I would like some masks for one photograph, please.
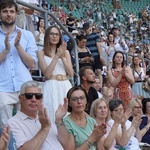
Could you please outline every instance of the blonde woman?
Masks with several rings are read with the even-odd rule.
[[[130,101],[129,106],[132,110],[132,116],[128,119],[131,121],[132,121],[134,116],[140,116],[141,118],[141,122],[140,120],[139,125],[137,129],[137,131],[140,133],[137,133],[141,136],[138,136],[139,141],[141,141],[141,142],[150,144],[150,139],[149,141],[150,137],[149,139],[150,135],[150,129],[149,131],[150,125],[150,120],[145,114],[145,112],[148,107],[146,109],[146,104],[148,99],[147,98],[143,99],[142,103],[141,100],[137,98],[134,98]],[[145,110],[143,111],[142,112],[142,107]],[[142,115],[143,113],[144,111],[144,115]],[[142,104],[143,102],[143,106]]]
[[[119,112],[115,111],[112,113],[112,117],[114,121],[114,123],[112,124],[109,123],[110,115],[109,108],[107,102],[102,98],[103,99],[98,99],[93,102],[91,108],[90,113],[91,117],[95,118],[98,124],[105,123],[106,123],[107,128],[107,132],[103,137],[101,140],[103,144],[105,149],[114,150],[116,150],[115,145],[116,147],[116,144],[123,146],[127,144],[128,140],[127,135],[127,131],[125,127],[126,118],[124,113],[122,112],[124,111],[117,113]],[[119,124],[121,124],[122,128],[122,134],[119,132],[118,131]]]

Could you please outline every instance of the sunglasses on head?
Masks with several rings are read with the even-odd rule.
[[[33,94],[37,100],[39,100],[43,98],[43,94],[41,93],[25,93],[21,95],[25,96],[26,100],[27,98],[28,100],[33,98]]]

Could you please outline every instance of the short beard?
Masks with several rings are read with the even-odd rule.
[[[9,27],[7,26],[11,26],[15,24],[15,21],[13,21],[9,23],[5,21],[1,20],[1,23],[6,26]]]
[[[88,83],[92,84],[96,82],[94,81],[87,80],[87,84]]]

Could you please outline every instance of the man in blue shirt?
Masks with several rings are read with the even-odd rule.
[[[4,125],[7,121],[12,115],[14,107],[18,102],[18,98],[20,87],[23,83],[27,81],[32,80],[31,74],[30,74],[29,70],[34,68],[35,64],[37,61],[37,57],[36,52],[38,48],[37,48],[35,40],[33,34],[29,31],[24,30],[19,28],[15,25],[15,22],[17,14],[18,9],[17,5],[14,1],[10,0],[0,1],[0,16],[1,20],[0,33],[0,79],[0,125]]]

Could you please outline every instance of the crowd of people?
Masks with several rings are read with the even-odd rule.
[[[61,30],[57,24],[50,25],[46,30],[43,18],[39,18],[37,29],[28,28],[30,23],[34,26],[31,15],[33,11],[16,3],[12,0],[2,0],[0,3],[0,17],[1,21],[0,32],[1,41],[0,42],[0,70],[2,71],[0,75],[0,150],[13,150],[17,149],[22,150],[26,149],[53,150],[71,150],[75,149],[82,150],[112,150],[123,149],[127,150],[131,149],[136,150],[140,148],[140,142],[150,144],[150,54],[149,43],[145,41],[145,47],[141,47],[124,39],[120,32],[118,25],[108,29],[108,33],[103,34],[93,27],[93,23],[89,21],[85,21],[80,29],[73,29],[74,19],[70,14],[71,19],[66,18],[67,25],[71,25],[68,29],[77,42],[77,50],[78,52],[80,85],[72,85],[69,79],[73,77],[76,82],[74,71],[75,64],[75,49],[72,47],[68,37]],[[31,70],[35,67],[37,63],[45,79],[42,83],[32,80]],[[19,26],[21,16],[19,16],[22,11],[26,23]],[[40,5],[47,8],[46,0]],[[32,5],[39,5],[36,1],[32,1]],[[64,24],[64,18],[61,18]],[[69,51],[66,47],[70,47]],[[107,39],[104,35],[107,34]]]

